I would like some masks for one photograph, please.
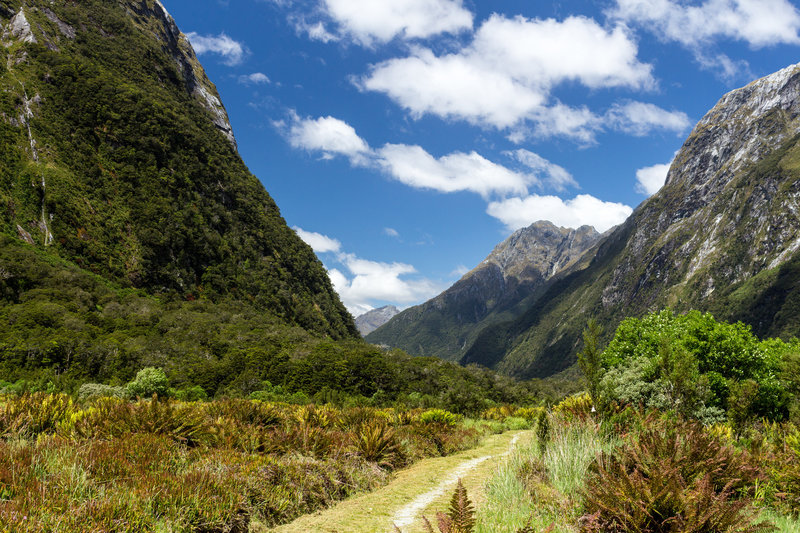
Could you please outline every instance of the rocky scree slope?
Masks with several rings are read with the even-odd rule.
[[[628,220],[601,241],[587,266],[553,282],[534,304],[509,321],[485,328],[468,348],[461,363],[478,362],[508,374],[525,377],[548,376],[571,367],[580,346],[580,333],[589,317],[596,317],[604,325],[607,338],[625,316],[637,316],[667,306],[681,312],[692,308],[711,311],[720,319],[745,321],[759,336],[790,336],[800,334],[800,114],[800,65],[793,65],[726,95],[696,126],[673,161],[664,188],[640,205]]]
[[[403,311],[383,326],[366,337],[369,342],[401,348],[415,355],[431,355],[456,361],[462,358],[477,332],[486,325],[512,316],[518,306],[536,296],[552,277],[573,267],[584,253],[599,241],[601,235],[591,227],[585,225],[577,230],[557,227],[548,221],[540,221],[517,231],[495,248],[484,261],[441,294],[425,303]]]
[[[79,2],[39,0],[1,0],[0,7],[0,232],[4,247],[32,246],[46,252],[39,257],[65,260],[120,287],[141,289],[168,299],[242,302],[284,323],[338,339],[358,336],[352,318],[342,305],[315,253],[288,228],[272,198],[239,158],[228,118],[214,85],[208,79],[188,42],[162,4],[153,0],[83,0]],[[25,273],[32,265],[2,264],[2,294],[12,303],[29,287]]]

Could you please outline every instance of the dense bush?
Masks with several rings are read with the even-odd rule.
[[[754,417],[766,417],[773,420],[785,419],[789,415],[790,396],[785,384],[779,379],[783,358],[800,346],[797,341],[786,343],[778,339],[761,341],[752,334],[749,327],[741,323],[731,324],[716,321],[711,315],[693,311],[681,316],[666,310],[639,319],[629,318],[623,322],[602,355],[602,362],[605,372],[601,382],[601,393],[607,403],[619,403],[665,410],[673,410],[682,415],[700,418],[711,424],[727,413],[742,422]]]
[[[163,369],[152,367],[148,367],[138,371],[134,380],[129,383],[126,388],[131,397],[148,398],[154,395],[162,398],[168,395],[169,389],[169,381]]]

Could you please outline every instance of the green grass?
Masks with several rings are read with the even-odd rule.
[[[607,449],[612,445],[602,440],[595,423],[576,421],[569,423],[557,416],[551,424],[551,438],[543,455],[538,442],[534,440],[516,450],[502,463],[488,482],[486,488],[486,502],[478,511],[476,533],[505,532],[512,533],[528,524],[537,529],[543,529],[552,523],[556,532],[576,532],[575,523],[580,511],[580,495],[588,466],[603,449]],[[546,480],[535,475],[536,464],[546,469]]]

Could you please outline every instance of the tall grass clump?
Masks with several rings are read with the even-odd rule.
[[[559,414],[540,413],[537,428],[547,428],[546,431],[537,429],[533,437],[516,448],[498,468],[488,483],[486,489],[486,502],[478,512],[476,530],[480,533],[501,532],[514,533],[518,531],[543,531],[552,525],[554,531],[572,532],[580,512],[580,494],[589,465],[605,447],[598,426],[587,417]]]

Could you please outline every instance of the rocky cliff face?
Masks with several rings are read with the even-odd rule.
[[[390,305],[374,309],[355,318],[355,324],[362,336],[365,336],[384,324],[400,312],[395,306]]]
[[[125,3],[137,24],[142,28],[151,32],[157,39],[163,43],[165,51],[171,56],[183,76],[187,91],[199,101],[208,111],[214,124],[235,148],[236,142],[228,116],[215,86],[208,78],[193,49],[188,39],[178,28],[173,18],[159,0],[152,1],[142,0],[126,0]]]
[[[564,369],[574,362],[582,328],[590,316],[599,317],[609,335],[624,316],[634,316],[668,306],[680,311],[694,308],[713,311],[719,318],[748,321],[761,335],[795,335],[800,333],[800,322],[793,318],[792,294],[798,294],[799,279],[794,279],[800,241],[800,65],[794,65],[728,94],[698,123],[673,162],[663,189],[639,206],[630,218],[601,242],[591,263],[554,284],[536,303],[503,324],[483,331],[466,353],[463,362],[481,362],[515,375],[544,376]]]
[[[547,221],[540,221],[517,231],[495,248],[484,261],[444,292],[426,303],[406,310],[367,337],[369,341],[401,348],[418,355],[433,355],[457,361],[462,355],[471,337],[477,329],[503,316],[527,298],[534,296],[551,277],[572,267],[585,252],[599,241],[600,235],[591,227],[585,226],[578,229],[560,228]]]

